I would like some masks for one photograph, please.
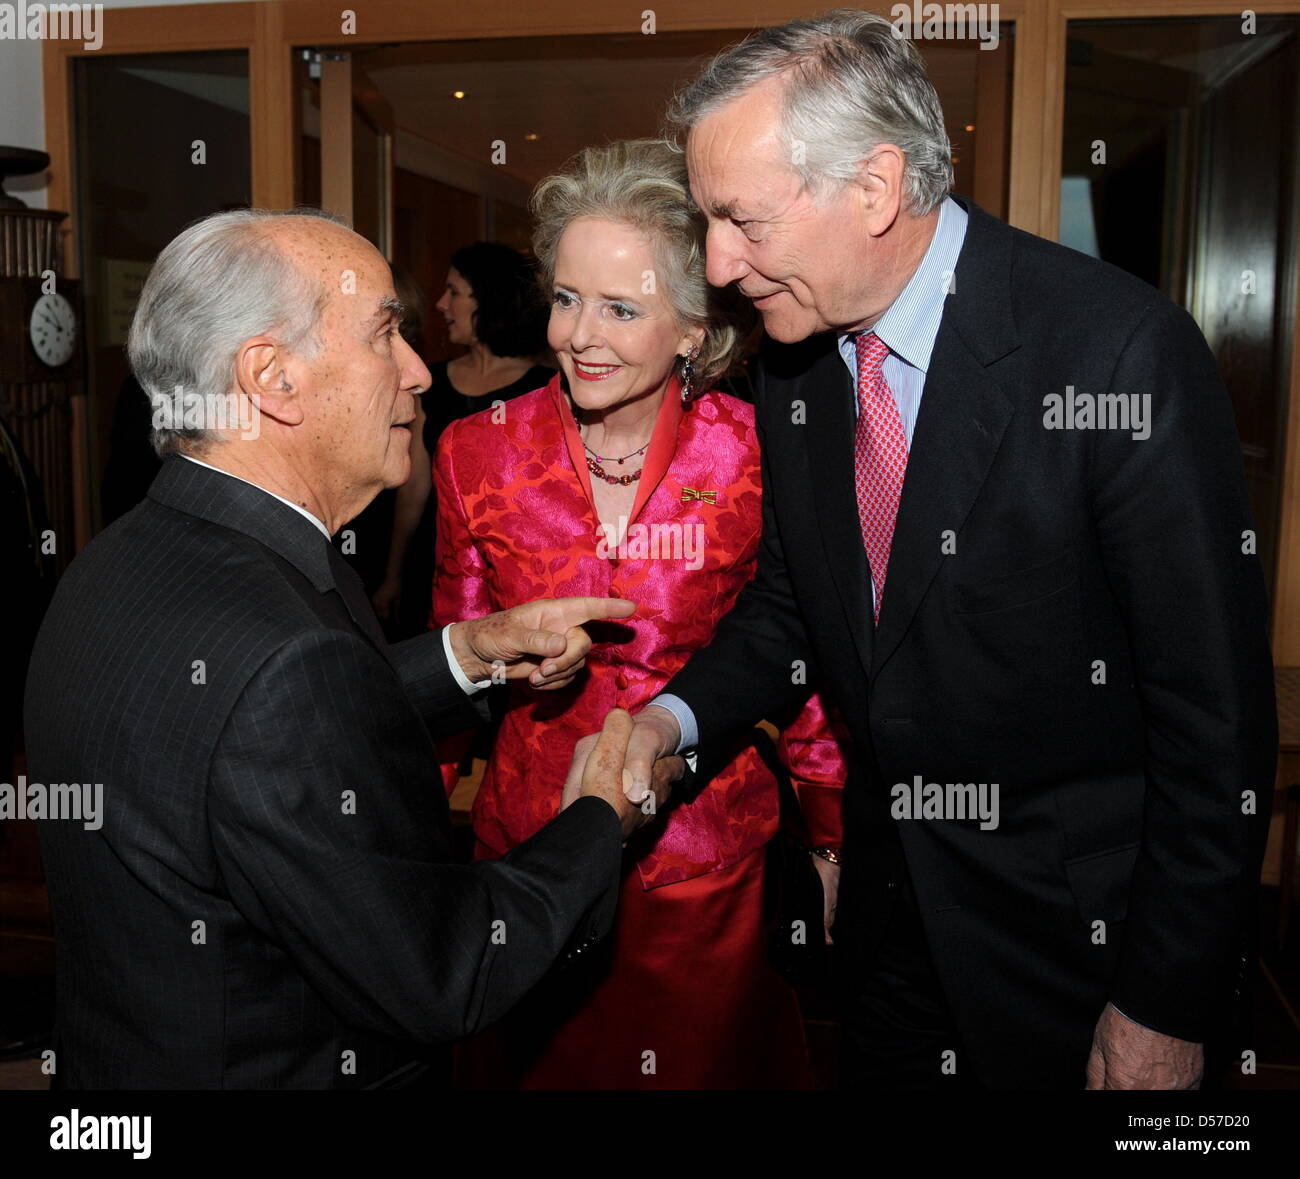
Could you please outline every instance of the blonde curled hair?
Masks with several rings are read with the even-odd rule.
[[[736,365],[755,318],[751,304],[731,288],[711,288],[705,273],[706,220],[691,199],[684,158],[679,149],[665,139],[636,139],[585,148],[570,159],[560,171],[542,180],[534,190],[529,204],[537,226],[532,239],[543,291],[549,303],[554,283],[556,254],[560,237],[572,221],[589,216],[625,224],[646,235],[658,264],[661,289],[681,327],[704,327],[705,333],[694,367],[695,389],[705,390]]]

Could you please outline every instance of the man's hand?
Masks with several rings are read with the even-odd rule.
[[[587,735],[578,741],[563,790],[561,810],[583,795],[600,797],[614,807],[619,816],[625,840],[656,815],[668,798],[672,782],[680,778],[684,772],[684,763],[680,757],[666,758],[653,768],[651,792],[633,790],[625,764],[628,742],[634,730],[634,723],[629,714],[620,709],[613,709],[607,715],[601,733]]]
[[[538,600],[480,618],[453,624],[450,636],[452,649],[465,676],[473,682],[502,677],[510,681],[526,678],[534,688],[555,689],[569,684],[584,665],[592,641],[582,626],[588,621],[624,618],[635,613],[635,603],[618,598],[570,597]]]
[[[832,863],[821,856],[813,855],[812,859],[821,881],[824,898],[824,932],[825,944],[832,945],[831,927],[834,923],[837,904],[841,865]]]
[[[630,774],[634,797],[641,798],[650,789],[656,764],[662,759],[675,755],[681,739],[680,728],[676,719],[669,710],[650,704],[634,717],[634,728],[628,743],[625,767]]]
[[[1199,1088],[1204,1069],[1203,1046],[1199,1043],[1178,1039],[1146,1028],[1126,1018],[1112,1004],[1107,1004],[1096,1026],[1086,1073],[1086,1090],[1110,1089],[1182,1090]]]

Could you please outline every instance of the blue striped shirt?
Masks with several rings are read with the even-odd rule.
[[[883,364],[884,375],[896,401],[910,451],[930,359],[944,310],[946,295],[954,289],[953,276],[964,240],[968,219],[967,213],[949,197],[940,205],[937,225],[923,259],[901,293],[870,329],[891,349]],[[694,748],[698,741],[698,726],[692,710],[678,697],[664,693],[650,702],[666,709],[678,720],[682,736],[678,751]],[[854,410],[857,414],[857,363],[855,334],[843,333],[838,336],[838,347],[851,376]]]
[[[902,292],[871,329],[891,350],[884,362],[884,375],[895,398],[910,450],[928,367],[942,317],[946,295],[953,287],[953,276],[966,231],[968,214],[949,197],[940,207],[938,223],[925,256]],[[839,349],[852,378],[855,416],[857,411],[857,366],[855,333],[843,333],[838,336]]]

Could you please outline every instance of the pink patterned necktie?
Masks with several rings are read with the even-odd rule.
[[[908,458],[907,442],[898,408],[883,372],[883,363],[889,352],[889,347],[872,332],[856,336],[858,413],[855,434],[855,489],[863,540],[874,584],[873,619],[878,624],[896,519]]]

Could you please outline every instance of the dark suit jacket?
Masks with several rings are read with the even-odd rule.
[[[1277,736],[1264,583],[1254,547],[1230,399],[1193,319],[1156,291],[1118,269],[1007,226],[965,201],[969,224],[929,367],[900,504],[878,630],[872,626],[868,571],[853,494],[853,391],[832,333],[766,350],[756,408],[765,461],[765,530],[758,572],[710,644],[665,688],[690,704],[701,726],[701,778],[731,732],[820,685],[839,703],[855,740],[858,768],[846,791],[846,896],[867,897],[888,823],[895,823],[941,980],[977,1072],[988,1085],[1081,1085],[1092,1027],[1108,999],[1129,1017],[1178,1038],[1205,1040],[1238,981],[1270,808]],[[892,820],[890,789],[919,775],[924,783],[998,783],[1001,824],[990,832],[973,822]],[[1150,438],[1118,430],[1045,429],[1045,396],[1150,395]],[[809,687],[792,684],[792,661],[808,661]],[[840,923],[872,916],[844,901]]]
[[[501,1015],[533,985],[574,936],[589,941],[609,928],[617,891],[622,835],[614,810],[599,799],[582,799],[505,861],[469,867],[450,862],[447,806],[429,726],[460,730],[477,714],[452,677],[437,632],[382,649],[348,613],[323,535],[299,514],[250,485],[175,457],[166,461],[146,500],[92,542],[65,573],[37,641],[26,696],[29,780],[103,783],[105,819],[98,832],[64,820],[42,823],[42,844],[57,930],[57,1082],[64,1087],[359,1087],[429,1079],[428,1047],[468,1034]]]

